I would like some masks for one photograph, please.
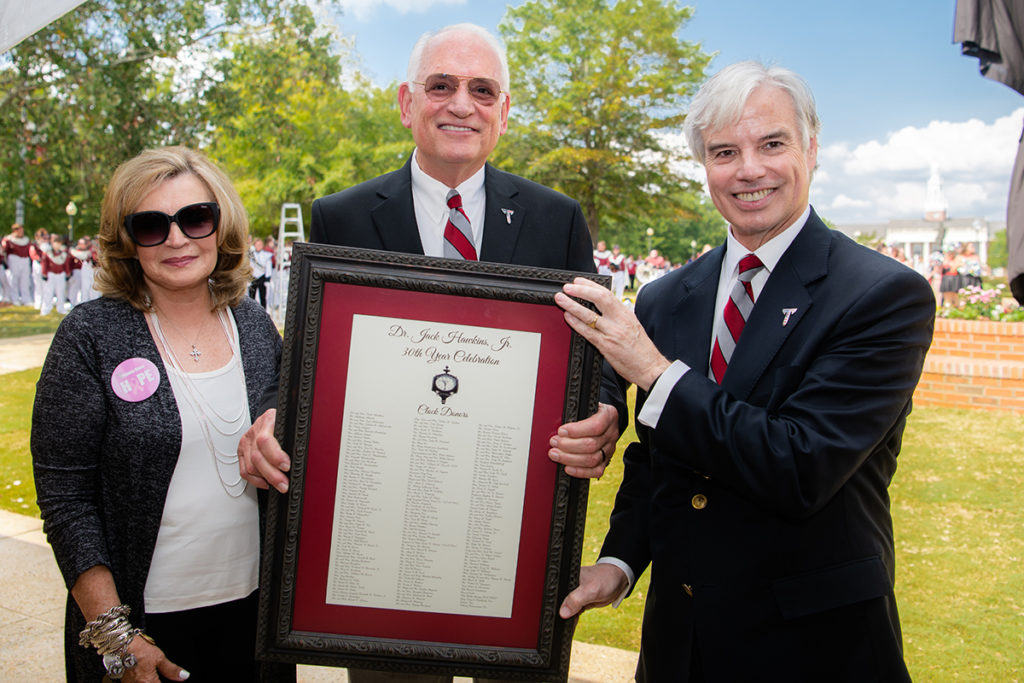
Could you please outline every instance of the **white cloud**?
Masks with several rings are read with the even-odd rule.
[[[929,168],[935,162],[941,169],[960,170],[984,169],[993,166],[1012,165],[1016,147],[1013,143],[1019,138],[1024,107],[989,124],[975,118],[964,122],[933,121],[924,128],[907,127],[889,135],[885,142],[873,141],[857,146],[845,162],[845,170],[851,174],[867,174],[882,171],[897,171]]]
[[[871,202],[862,199],[860,200],[851,198],[843,194],[838,194],[833,200],[830,207],[835,209],[848,208],[866,208],[870,206]]]
[[[976,119],[961,122],[933,121],[923,127],[906,127],[888,135],[885,140],[873,140],[856,145],[840,141],[819,149],[820,169],[814,179],[815,203],[836,223],[883,222],[893,219],[918,218],[923,216],[928,178],[933,164],[939,171],[950,217],[981,217],[998,220],[1005,217],[1006,199],[1024,112],[1024,108],[1020,108],[989,123]]]
[[[403,14],[414,13],[424,13],[438,6],[456,6],[465,5],[468,0],[339,0],[344,16],[363,22],[368,21],[379,9],[393,11]]]
[[[888,216],[894,218],[906,218],[910,217],[917,218],[923,216],[926,199],[926,182],[900,182],[894,184],[888,192],[878,193],[873,203],[881,217]]]

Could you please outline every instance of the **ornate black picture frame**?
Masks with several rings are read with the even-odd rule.
[[[458,261],[406,254],[298,243],[293,248],[275,435],[292,460],[288,494],[269,493],[261,569],[257,657],[264,660],[397,671],[544,681],[566,681],[575,619],[566,621],[557,616],[560,603],[578,581],[588,491],[586,481],[570,477],[547,458],[547,442],[559,424],[586,418],[597,408],[602,360],[594,348],[567,326],[553,298],[563,284],[581,275],[608,286],[607,276],[483,262]],[[347,398],[348,352],[357,330],[353,318],[383,314],[421,321],[426,325],[467,324],[537,336],[540,348],[525,488],[516,561],[514,595],[508,615],[497,616],[338,604],[327,600],[332,524],[344,526],[344,518],[334,507],[340,457],[357,457],[340,449],[341,405],[366,392],[388,391],[389,387],[367,386]],[[442,364],[434,371],[430,397],[447,406],[462,400],[455,371]],[[373,544],[404,544],[403,538],[372,538]],[[493,387],[486,400],[504,401],[500,387]]]

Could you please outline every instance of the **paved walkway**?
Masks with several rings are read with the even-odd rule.
[[[0,374],[24,370],[30,368],[42,366],[53,335],[49,333],[9,339],[0,339]]]
[[[63,655],[63,627],[66,590],[50,549],[41,530],[41,520],[0,510],[0,681],[7,683],[46,683],[64,680]],[[570,683],[628,683],[632,679],[638,653],[574,641],[570,669]],[[0,374],[41,366],[53,335],[36,335],[12,340],[0,340]],[[344,683],[348,679],[343,670],[321,667],[299,666],[298,683]],[[455,679],[462,683],[471,679]]]

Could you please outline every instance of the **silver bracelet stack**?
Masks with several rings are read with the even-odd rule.
[[[141,629],[133,628],[127,617],[130,612],[129,605],[121,604],[110,609],[92,621],[88,622],[80,634],[79,645],[96,648],[103,659],[103,664],[110,678],[116,680],[121,679],[126,670],[133,668],[137,663],[136,655],[126,652],[128,646],[136,635],[143,634]]]

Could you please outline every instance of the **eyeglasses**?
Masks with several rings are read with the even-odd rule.
[[[502,93],[499,83],[495,79],[473,76],[465,76],[443,73],[428,75],[424,82],[411,81],[424,87],[424,91],[428,98],[435,102],[445,102],[455,95],[462,82],[468,82],[468,91],[475,101],[486,106],[490,106],[496,103]]]
[[[139,246],[147,247],[161,245],[169,237],[171,222],[176,223],[184,235],[191,239],[201,239],[213,234],[218,228],[220,215],[219,206],[214,202],[204,202],[183,206],[172,216],[159,211],[147,211],[130,214],[125,217],[124,224],[131,238]]]

